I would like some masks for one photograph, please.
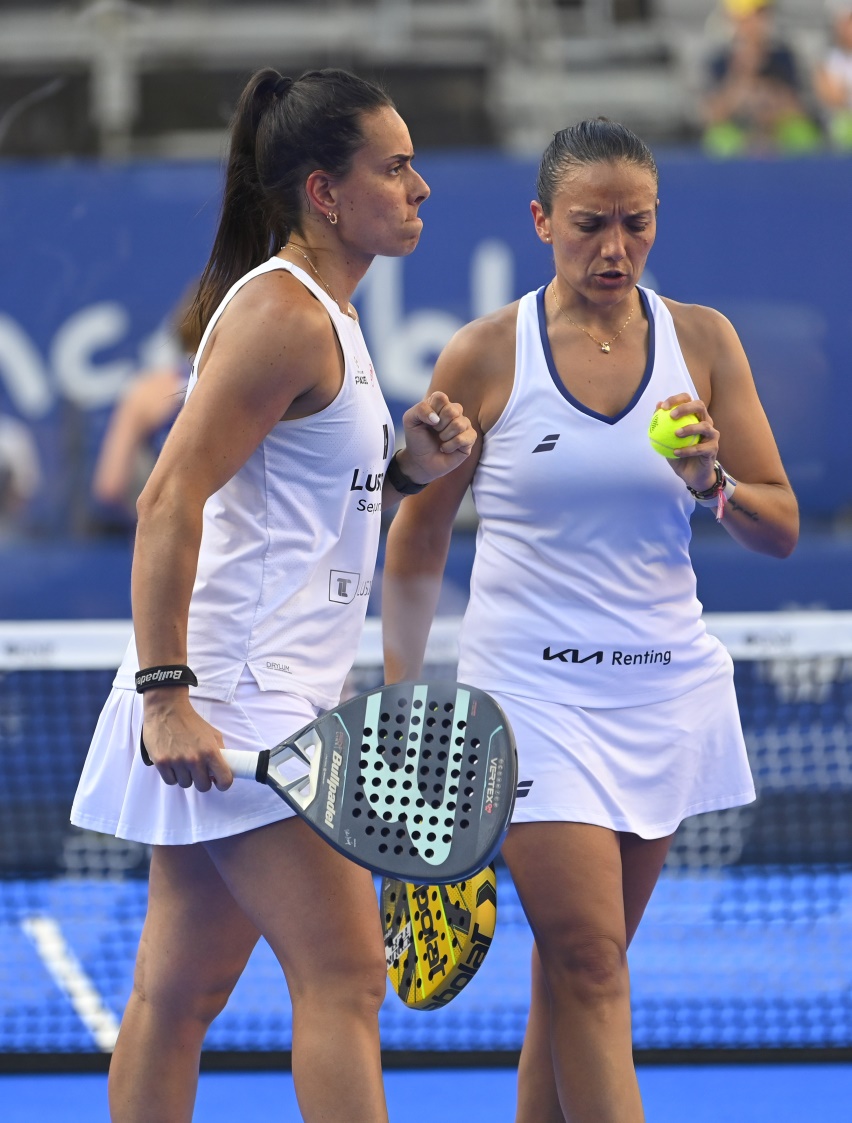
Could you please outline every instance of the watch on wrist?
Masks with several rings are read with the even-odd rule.
[[[706,501],[715,500],[718,496],[719,492],[725,487],[726,477],[724,470],[719,462],[715,461],[714,465],[715,477],[714,483],[708,488],[702,491],[697,491],[687,484],[687,489],[696,501]]]
[[[386,474],[386,479],[397,492],[404,496],[416,495],[428,485],[417,483],[405,474],[399,466],[397,458],[399,454],[395,453],[389,462]]]
[[[726,472],[717,460],[714,464],[715,479],[711,487],[703,491],[697,491],[687,485],[687,489],[699,505],[715,508],[717,522],[723,519],[725,505],[731,499],[738,482]]]

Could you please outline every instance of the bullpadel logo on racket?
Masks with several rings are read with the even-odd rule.
[[[327,783],[327,792],[324,819],[325,824],[333,829],[335,816],[337,809],[337,794],[342,782],[341,773],[341,767],[344,762],[344,754],[348,746],[348,739],[343,731],[338,730],[335,734]]]

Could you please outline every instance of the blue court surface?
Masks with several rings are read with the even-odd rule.
[[[803,1123],[849,1123],[852,1113],[852,1065],[812,1064],[808,1065],[656,1066],[639,1069],[648,1123]],[[515,1072],[506,1069],[387,1071],[385,1079],[391,1123],[432,1123],[435,1117],[434,1096],[440,1094],[452,1107],[452,1114],[471,1123],[513,1123]],[[26,1076],[0,1076],[0,1100],[3,1123],[108,1123],[105,1076]],[[296,1121],[300,1119],[289,1073],[204,1073],[201,1078],[194,1123]]]

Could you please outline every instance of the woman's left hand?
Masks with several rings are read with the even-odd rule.
[[[403,420],[406,444],[399,454],[400,467],[409,478],[418,483],[427,483],[449,473],[468,458],[476,440],[476,432],[459,403],[451,402],[444,392],[435,391],[404,413]]]
[[[683,436],[698,434],[700,439],[697,444],[677,449],[673,458],[669,462],[676,474],[680,476],[686,485],[699,493],[712,487],[716,480],[715,463],[718,459],[720,434],[715,428],[707,407],[702,401],[690,398],[688,394],[683,393],[671,396],[658,403],[658,408],[671,411],[675,421],[691,414],[697,415],[698,423],[684,424],[676,429],[676,435]]]

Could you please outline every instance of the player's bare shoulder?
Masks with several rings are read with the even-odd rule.
[[[661,297],[672,316],[678,336],[682,346],[686,345],[708,353],[714,351],[735,333],[730,321],[720,312],[712,307],[695,304],[686,304],[667,297]]]
[[[707,384],[721,366],[725,366],[732,358],[742,355],[742,346],[731,322],[719,311],[711,307],[695,304],[685,304],[665,297],[661,298],[671,314],[684,358],[698,388],[709,396],[710,390]]]
[[[286,269],[273,269],[254,277],[236,293],[223,313],[220,324],[229,331],[256,338],[258,343],[269,342],[274,346],[280,341],[289,341],[290,345],[298,345],[300,339],[309,349],[316,346],[320,339],[326,337],[333,346],[333,334],[330,329],[329,315],[324,306],[299,279]],[[298,323],[299,331],[295,335],[292,330],[294,323]]]
[[[335,334],[326,308],[300,280],[285,269],[274,269],[252,278],[230,300],[217,323],[204,352],[200,372],[203,379],[207,368],[224,368],[244,383],[255,382],[260,390],[272,380],[279,384],[286,382],[292,399],[309,393],[320,386],[323,402],[331,400],[339,388],[341,369]]]
[[[732,323],[716,309],[698,305],[687,305],[666,298],[665,303],[672,315],[683,356],[700,396],[705,403],[715,409],[721,396],[733,392],[743,392],[753,390],[753,377],[743,346]]]
[[[490,339],[496,347],[501,347],[509,342],[514,342],[516,331],[517,318],[520,301],[514,301],[472,321],[459,331],[458,335],[470,336],[476,340],[479,346],[487,346]]]
[[[462,402],[469,417],[479,417],[482,428],[487,430],[502,411],[511,392],[514,376],[517,315],[519,302],[516,301],[467,324],[454,335],[442,353],[435,371],[434,388],[445,390],[453,399]]]
[[[469,392],[475,385],[482,391],[487,386],[509,378],[510,387],[515,363],[515,335],[517,319],[517,301],[468,323],[457,331],[443,350],[435,374],[464,384]]]

